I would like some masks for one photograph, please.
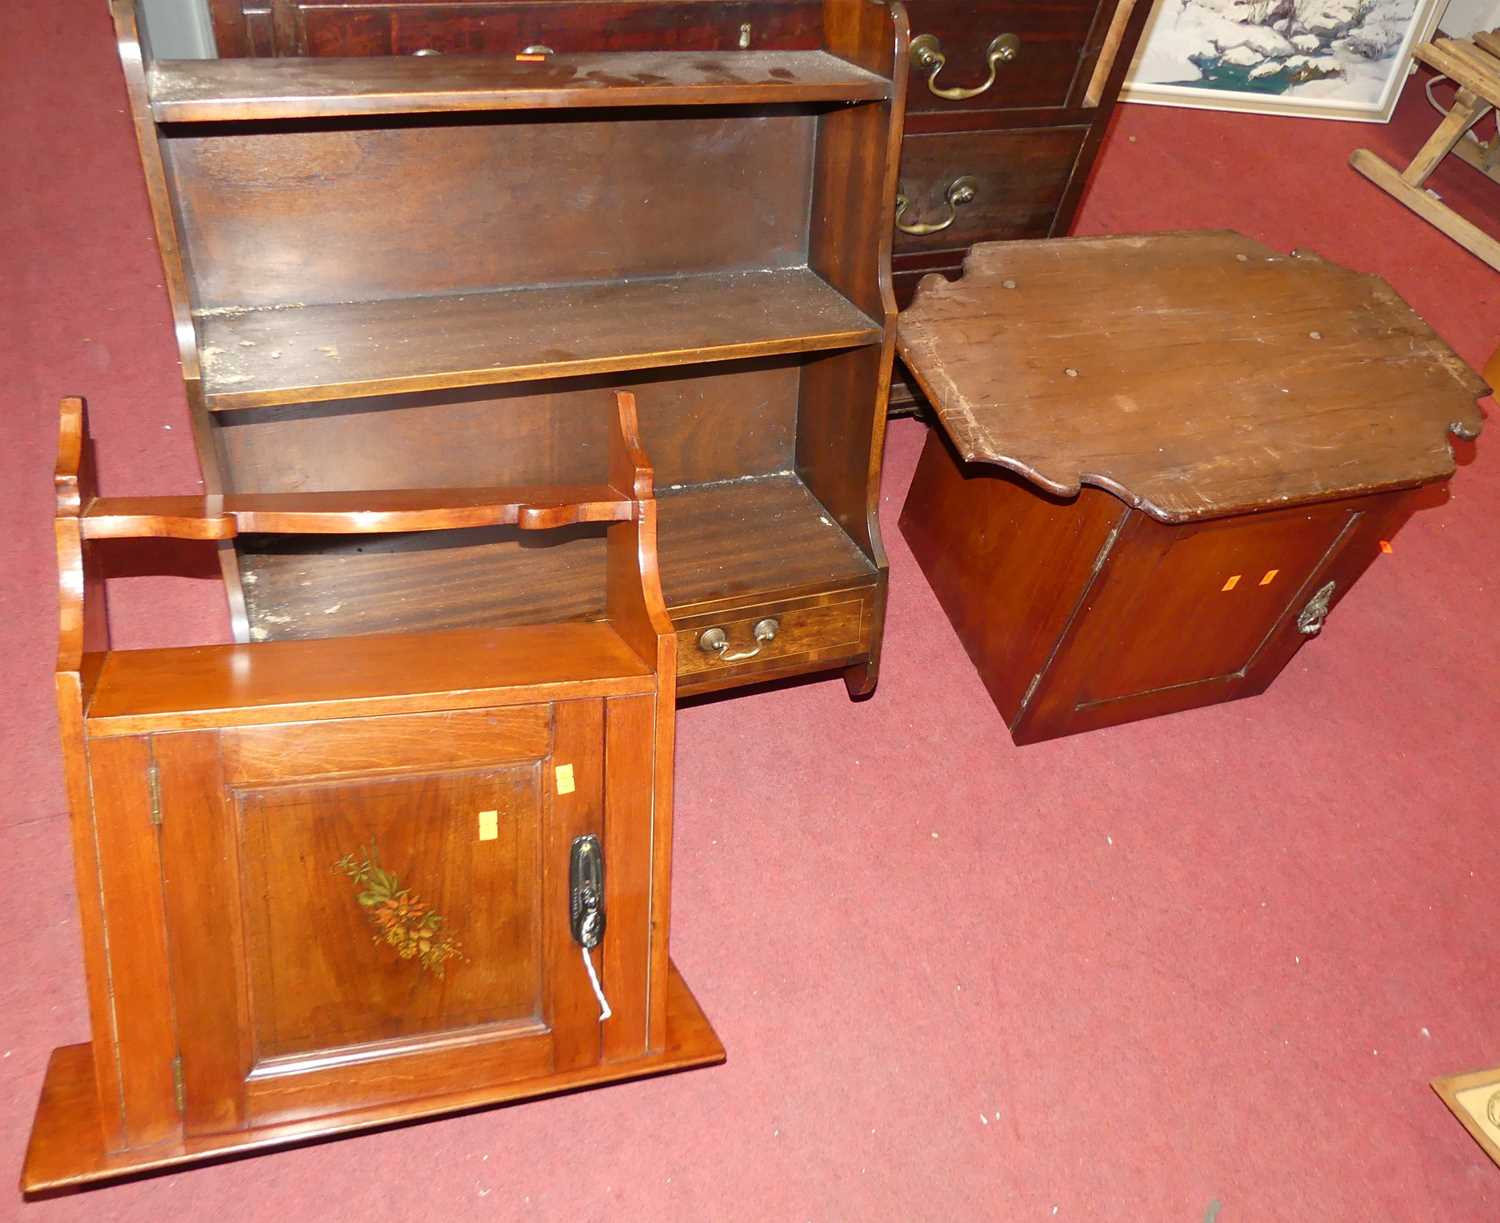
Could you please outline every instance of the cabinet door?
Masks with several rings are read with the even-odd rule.
[[[569,923],[569,862],[573,840],[587,833],[602,835],[603,712],[599,700],[497,710],[258,727],[159,737],[155,746],[163,810],[162,861],[187,1134],[289,1121],[586,1067],[600,1060],[598,1011]]]
[[[1319,631],[1327,611],[1367,567],[1406,511],[1398,493],[1222,519],[1189,526],[1167,526],[1135,512],[1119,535],[1058,648],[1033,700],[1014,729],[1016,742],[1026,742],[1233,699],[1263,691],[1300,646]]]

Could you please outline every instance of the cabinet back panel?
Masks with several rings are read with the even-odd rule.
[[[189,264],[195,270],[194,308],[320,303],[725,270],[797,266],[806,262],[809,194],[816,118],[809,113],[655,112],[601,123],[574,111],[539,120],[533,114],[390,121],[373,128],[331,121],[298,129],[254,124],[206,135],[185,127],[163,141]]]
[[[329,491],[423,487],[476,487],[500,484],[597,483],[607,479],[607,422],[615,388],[632,387],[637,396],[643,443],[652,460],[658,488],[784,470],[792,466],[800,366],[795,360],[700,366],[661,375],[621,374],[499,387],[480,398],[471,390],[364,399],[217,414],[229,488],[242,492]]]

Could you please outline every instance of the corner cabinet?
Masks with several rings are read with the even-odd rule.
[[[139,40],[133,0],[112,0],[175,320],[184,380],[209,496],[597,481],[606,405],[617,386],[633,391],[658,482],[661,579],[680,638],[680,690],[694,692],[837,668],[857,695],[876,684],[888,572],[875,514],[895,311],[888,269],[907,52],[904,13],[862,0],[826,0],[813,46],[792,50],[556,52],[523,44],[505,54],[153,61]],[[420,628],[497,627],[534,618],[595,619],[603,532],[584,524],[544,556],[531,555],[510,527],[477,528],[437,541],[396,531],[358,541],[245,534],[223,544],[222,565],[237,639],[269,642]]]
[[[656,506],[628,394],[609,432],[609,482],[596,487],[122,499],[93,495],[81,401],[65,402],[57,483],[62,629],[57,681],[93,1039],[56,1050],[49,1065],[21,1183],[31,1193],[538,1094],[721,1061],[725,1052],[668,958],[675,636],[663,608],[655,560]],[[582,522],[606,528],[605,617],[583,622],[111,652],[95,552],[108,539],[148,537],[232,541],[245,533],[370,536],[397,527],[434,536],[503,522],[556,547]]]

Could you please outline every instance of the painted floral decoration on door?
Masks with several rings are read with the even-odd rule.
[[[446,919],[409,889],[402,888],[397,877],[379,866],[376,845],[372,842],[363,860],[347,853],[333,865],[336,871],[344,874],[362,889],[355,897],[376,930],[374,942],[391,946],[403,960],[418,959],[422,967],[438,978],[443,978],[446,961],[462,956],[459,941],[442,929]]]

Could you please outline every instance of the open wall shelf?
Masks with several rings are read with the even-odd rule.
[[[891,81],[822,51],[704,52],[656,51],[553,55],[509,58],[489,55],[247,60],[242,59],[158,61],[146,76],[153,118],[162,123],[300,119],[339,116],[552,108],[850,103],[889,98]]]
[[[494,489],[600,484],[599,396],[632,388],[660,492],[662,584],[677,627],[681,687],[713,688],[838,666],[855,693],[873,688],[882,629],[886,566],[875,515],[895,312],[887,271],[907,55],[904,11],[864,0],[826,0],[820,48],[792,51],[584,53],[155,62],[137,43],[133,0],[112,0],[164,262],[206,496],[245,510],[232,524],[212,516],[237,642],[591,620],[602,526],[579,520],[545,551],[518,537]],[[391,531],[343,537],[317,533],[319,497],[382,489]],[[448,489],[469,498],[471,523],[436,540],[408,528]],[[298,537],[259,533],[254,523],[293,513],[312,526]],[[705,628],[723,643],[717,654],[699,650]]]
[[[882,328],[806,267],[317,305],[207,310],[194,315],[200,336],[205,401],[215,411],[452,387],[472,386],[840,348],[882,342]]]

